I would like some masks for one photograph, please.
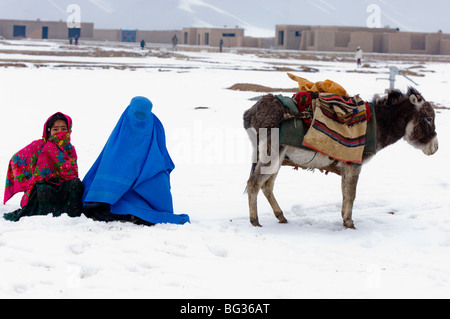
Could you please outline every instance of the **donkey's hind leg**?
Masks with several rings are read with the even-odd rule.
[[[355,197],[356,199],[356,193],[357,185],[362,166],[357,164],[350,165],[345,165],[342,171],[342,180],[341,178],[343,200],[342,203],[342,215],[345,228],[355,228],[354,223],[352,219],[352,213]]]
[[[263,184],[262,189],[264,194],[271,206],[277,219],[279,220],[279,223],[287,223],[287,219],[285,218],[283,213],[277,202],[275,197],[273,193],[274,185],[278,172],[269,177],[267,181]]]
[[[263,185],[270,176],[271,175],[267,175],[261,174],[261,163],[257,163],[255,170],[252,173],[247,183],[248,202],[249,204],[250,223],[254,226],[261,227],[258,217],[257,206],[257,200],[258,194]]]
[[[261,227],[258,217],[257,208],[257,197],[260,190],[262,188],[265,195],[274,211],[275,214],[281,223],[287,222],[273,194],[274,183],[281,165],[281,160],[284,156],[286,152],[286,148],[282,148],[279,153],[277,158],[270,164],[270,170],[269,166],[258,162],[247,183],[247,188],[249,204],[250,221],[253,226]]]

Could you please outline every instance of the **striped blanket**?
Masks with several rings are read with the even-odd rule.
[[[366,141],[366,136],[368,117],[370,108],[359,96],[351,97],[327,93],[321,93],[318,98],[313,101],[314,115],[312,123],[303,140],[303,145],[338,160],[348,162],[361,163]]]

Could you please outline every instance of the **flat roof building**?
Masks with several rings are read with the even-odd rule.
[[[175,34],[179,40],[179,44],[181,44],[181,38],[182,34],[181,30],[153,30],[149,31],[143,30],[133,30],[111,29],[94,29],[94,33],[93,40],[106,41],[131,42],[135,42],[139,43],[143,39],[146,43],[153,43],[168,44],[172,43],[172,38]]]
[[[347,27],[329,26],[276,25],[276,31],[275,44],[279,49],[294,50],[317,51],[348,52],[354,52],[358,46],[365,52],[386,53],[413,54],[433,54],[450,55],[450,34],[443,34],[442,32],[432,33],[402,32],[397,29],[381,28]]]
[[[79,28],[70,28],[65,21],[17,20],[0,19],[0,36],[7,39],[29,38],[34,39],[63,39],[78,38],[104,41],[139,42],[143,40],[147,43],[159,43],[170,44],[174,35],[178,37],[178,44],[219,47],[221,43],[223,47],[274,48],[289,50],[341,52],[354,52],[358,46],[365,52],[407,54],[450,55],[450,35],[439,32],[434,33],[402,32],[397,29],[383,28],[324,26],[287,25],[275,25],[275,37],[260,38],[254,37],[245,37],[244,29],[237,26],[233,28],[201,28],[191,27],[180,30],[158,30],[150,31],[144,30],[94,29],[94,23],[81,23]]]
[[[182,33],[183,33],[181,41],[182,44],[192,45],[215,46],[219,46],[221,40],[223,41],[223,45],[227,47],[235,47],[239,46],[239,42],[244,36],[244,29],[236,27],[237,28],[193,28],[183,28]]]
[[[66,22],[61,21],[57,22],[51,21],[42,21],[38,19],[34,21],[28,20],[8,20],[2,19],[0,22],[0,36],[1,36],[7,39],[28,38],[35,39],[64,39],[75,38],[76,36],[84,38],[93,38],[94,30],[94,23],[81,23],[79,28],[69,28]]]

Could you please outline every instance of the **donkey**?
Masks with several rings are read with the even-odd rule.
[[[270,131],[266,134],[260,134],[259,128],[279,128],[284,116],[289,110],[273,95],[269,94],[262,97],[257,103],[244,113],[244,126],[253,143],[254,161],[247,184],[247,189],[249,205],[250,221],[253,226],[261,226],[258,219],[257,208],[257,197],[261,188],[271,206],[277,219],[282,223],[288,223],[273,194],[274,185],[280,166],[292,166],[304,169],[318,169],[340,175],[343,200],[341,212],[344,226],[348,228],[354,228],[354,223],[352,219],[352,211],[355,198],[358,179],[363,165],[375,155],[364,155],[361,164],[349,163],[333,159],[318,152],[309,149],[286,145],[279,145],[278,150],[273,148],[271,144],[279,144],[272,141]],[[372,102],[374,106],[377,126],[377,133],[376,152],[394,143],[403,138],[414,147],[420,149],[428,156],[432,155],[438,151],[438,141],[435,126],[435,113],[431,104],[425,100],[416,89],[409,87],[406,95],[397,90],[392,90],[384,97],[374,96]],[[275,156],[271,157],[270,166],[274,167],[273,171],[268,170],[269,162],[261,160],[263,155],[269,153]]]

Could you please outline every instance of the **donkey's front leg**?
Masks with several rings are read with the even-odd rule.
[[[355,228],[353,223],[352,216],[353,204],[356,197],[356,192],[359,175],[361,171],[362,165],[356,164],[344,164],[342,171],[342,180],[341,178],[343,200],[342,203],[342,215],[344,226],[348,228]]]

